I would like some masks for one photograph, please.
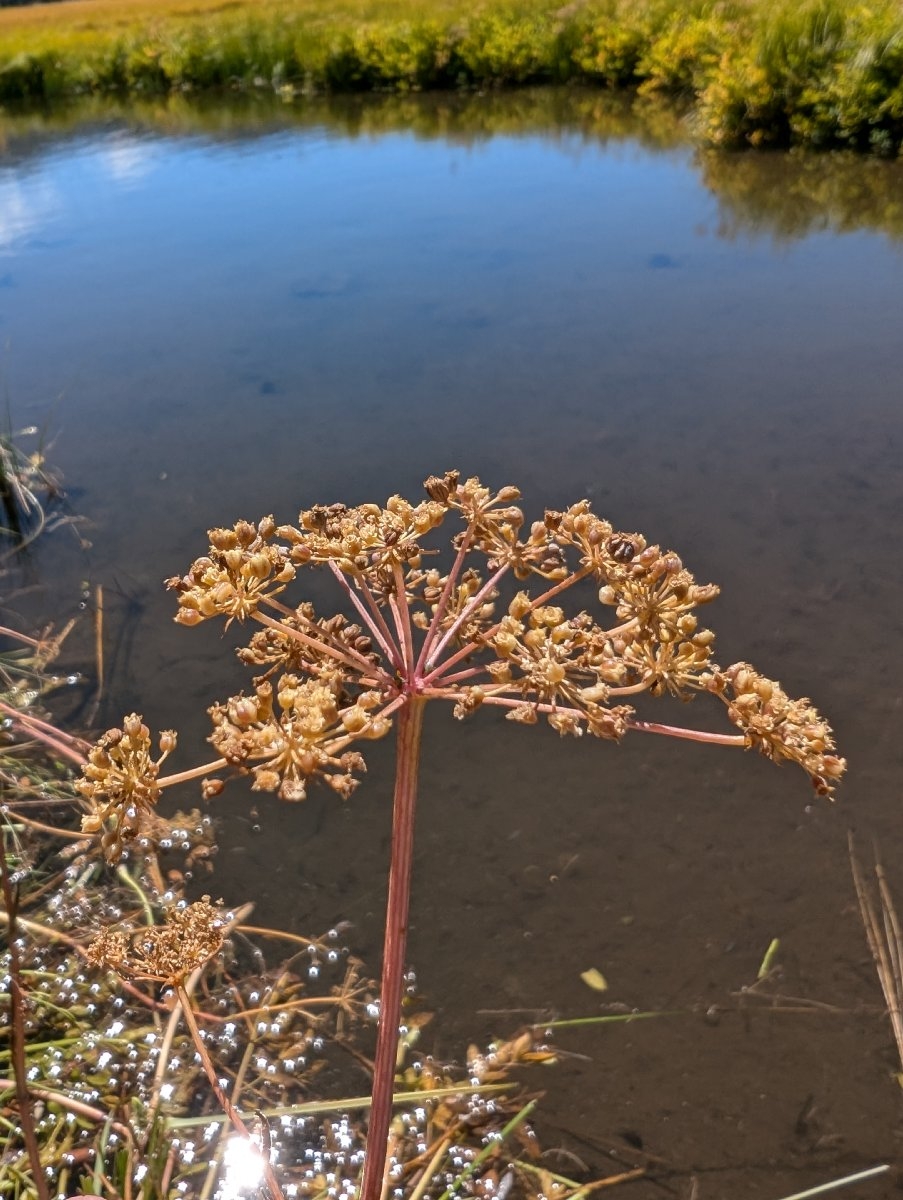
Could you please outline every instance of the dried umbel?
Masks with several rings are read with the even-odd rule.
[[[425,480],[426,498],[415,503],[394,495],[383,505],[317,505],[301,512],[295,524],[278,525],[272,516],[210,531],[208,552],[166,585],[178,596],[177,622],[190,626],[213,617],[252,622],[258,627],[238,657],[259,672],[248,690],[210,708],[217,761],[162,779],[158,770],[173,735],[162,735],[160,760],[150,758],[148,733],[137,716],[104,737],[93,752],[80,789],[92,805],[85,829],[103,829],[113,855],[134,835],[163,788],[202,775],[204,797],[216,795],[223,772],[250,774],[254,790],[274,792],[286,800],[302,800],[312,779],[320,779],[346,798],[365,766],[356,744],[384,736],[395,725],[397,748],[392,850],[378,1043],[362,1200],[378,1200],[391,1101],[409,902],[413,830],[423,710],[427,700],[446,700],[460,719],[489,706],[522,725],[545,720],[562,735],[617,740],[634,730],[760,751],[772,760],[798,762],[821,795],[828,795],[844,771],[829,728],[807,700],[791,700],[778,685],[742,663],[722,670],[713,659],[714,633],[700,624],[698,610],[718,596],[716,585],[697,583],[678,555],[633,532],[616,530],[583,500],[528,525],[513,486],[495,491],[452,471]],[[633,708],[637,697],[667,693],[686,699],[700,692],[721,698],[736,732],[705,732],[649,722]],[[286,592],[304,566],[332,574],[344,606],[355,613],[318,616],[304,597],[290,607]],[[600,604],[597,611],[564,609],[563,594],[579,583],[594,585]],[[452,521],[451,556],[443,560],[437,531]],[[111,939],[104,954],[125,954],[124,944]]]
[[[215,727],[210,740],[228,763],[248,767],[254,776],[254,790],[276,791],[283,800],[304,800],[307,780],[318,775],[344,798],[358,785],[353,772],[365,770],[361,754],[345,749],[354,738],[382,738],[390,729],[389,721],[372,713],[380,704],[379,692],[360,692],[353,700],[343,701],[341,674],[331,669],[305,681],[290,673],[280,676],[275,697],[272,684],[265,680],[258,682],[253,696],[239,696],[209,710]]]
[[[89,804],[91,810],[82,818],[82,829],[87,833],[102,832],[102,845],[109,861],[118,861],[126,844],[138,837],[152,815],[160,793],[158,782],[160,767],[176,745],[176,733],[163,731],[159,738],[160,755],[155,759],[151,757],[151,742],[149,730],[136,713],[124,718],[122,727],[109,729],[91,749],[76,788]]]
[[[207,963],[222,947],[225,922],[218,908],[211,904],[209,895],[199,901],[185,906],[175,906],[167,913],[165,923],[133,931],[110,928],[103,930],[88,948],[88,960],[92,965],[110,968],[127,979],[147,979],[174,986],[181,983],[191,972]]]
[[[739,663],[712,676],[709,686],[726,701],[729,719],[743,730],[747,745],[756,748],[775,762],[786,760],[797,762],[808,772],[818,794],[828,796],[845,770],[845,761],[831,752],[834,744],[829,726],[806,698],[791,699],[776,682],[762,676],[747,663]]]
[[[384,736],[394,715],[411,697],[450,700],[461,719],[485,705],[505,708],[510,720],[530,724],[543,717],[561,734],[619,739],[632,728],[668,733],[669,729],[638,720],[628,697],[666,692],[685,697],[702,690],[721,695],[743,736],[729,743],[758,748],[773,760],[793,759],[805,768],[819,792],[827,794],[843,770],[828,727],[806,701],[790,702],[778,685],[757,675],[754,693],[735,686],[751,669],[720,670],[712,659],[714,633],[700,626],[696,610],[719,594],[714,584],[698,585],[677,554],[649,544],[640,533],[617,531],[583,500],[563,511],[550,511],[526,530],[516,487],[492,492],[476,480],[451,472],[426,480],[427,499],[416,504],[394,495],[384,505],[319,505],[301,512],[297,525],[277,525],[272,517],[211,531],[209,553],[167,584],[179,594],[177,620],[191,625],[211,616],[256,620],[263,627],[238,654],[249,665],[267,668],[251,696],[240,695],[212,708],[214,746],[229,764],[253,773],[255,790],[276,791],[283,799],[303,799],[308,779],[318,775],[344,797],[352,792],[364,760],[346,749],[352,741]],[[359,625],[342,617],[318,618],[308,601],[290,609],[278,597],[302,565],[321,565],[332,572],[358,613]],[[612,623],[583,611],[569,614],[553,600],[585,577],[596,580],[601,605],[615,610]],[[459,521],[450,571],[427,565],[437,552],[428,537],[451,516]],[[498,616],[499,584],[508,572],[519,580],[540,580],[540,592],[518,591]]]

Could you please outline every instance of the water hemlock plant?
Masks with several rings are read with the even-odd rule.
[[[422,723],[427,702],[448,701],[461,720],[487,707],[524,726],[546,720],[560,735],[618,741],[634,730],[761,752],[775,762],[794,761],[806,771],[818,794],[828,796],[845,769],[828,725],[806,699],[791,699],[779,685],[743,662],[721,669],[713,659],[714,633],[700,625],[695,611],[719,594],[715,584],[698,584],[676,553],[648,543],[640,533],[617,531],[583,500],[527,526],[515,487],[492,490],[453,471],[425,481],[426,498],[416,504],[394,495],[383,505],[318,505],[301,512],[297,524],[278,525],[272,516],[209,531],[209,549],[185,574],[166,581],[178,598],[177,622],[190,626],[215,617],[259,626],[237,656],[256,672],[250,689],[211,707],[215,761],[163,777],[161,764],[177,743],[172,730],[160,734],[160,756],[153,758],[149,730],[134,713],[92,748],[79,789],[88,806],[83,829],[101,836],[108,858],[115,861],[129,844],[144,838],[162,789],[197,777],[207,798],[217,795],[229,773],[250,775],[253,789],[300,802],[316,779],[348,798],[365,767],[359,744],[396,732],[396,761],[392,840],[378,1033],[362,1200],[379,1200],[384,1176],[402,997]],[[657,723],[638,717],[632,699],[667,693],[684,698],[703,692],[722,703],[735,732],[704,731]],[[300,570],[317,566],[333,575],[345,613],[319,616],[308,601],[285,603]],[[598,587],[599,613],[564,611],[560,599],[581,580]],[[442,558],[440,528],[454,521],[450,556]]]

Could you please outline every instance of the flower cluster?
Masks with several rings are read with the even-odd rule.
[[[88,960],[92,965],[109,968],[126,978],[151,980],[172,986],[183,982],[186,976],[209,961],[222,948],[225,923],[219,911],[205,895],[200,901],[183,906],[174,906],[167,913],[165,923],[135,931],[110,928],[103,930],[88,948]]]
[[[808,773],[818,795],[829,795],[845,770],[845,760],[834,754],[835,744],[830,728],[807,698],[791,699],[778,683],[763,676],[746,663],[738,663],[723,671],[716,671],[710,680],[709,687],[726,701],[728,718],[743,731],[747,746],[756,748],[774,762],[791,761],[798,763]]]
[[[175,620],[186,625],[194,625],[219,613],[230,619],[244,620],[256,611],[264,597],[277,595],[294,577],[295,571],[285,548],[270,544],[277,527],[272,517],[265,517],[255,526],[246,521],[240,521],[230,528],[218,528],[209,531],[210,548],[207,556],[196,560],[186,576],[166,580],[167,586],[179,593],[179,610]]]
[[[152,759],[150,732],[139,715],[131,714],[124,719],[122,727],[109,729],[91,749],[76,789],[89,803],[90,811],[82,818],[82,830],[87,833],[102,833],[102,846],[109,862],[119,861],[126,844],[138,837],[147,819],[153,812],[160,794],[158,779],[161,765],[176,746],[176,734],[172,731],[161,732],[159,739],[160,756]]]
[[[451,471],[425,480],[426,499],[416,503],[392,495],[384,505],[317,505],[301,512],[296,525],[277,525],[273,517],[210,530],[208,553],[166,584],[178,595],[177,621],[188,626],[215,615],[259,625],[238,657],[258,672],[251,690],[212,706],[212,743],[221,757],[207,768],[203,796],[218,794],[223,766],[252,775],[254,790],[273,791],[286,800],[304,799],[309,781],[317,776],[344,797],[351,793],[365,764],[351,743],[385,736],[398,710],[415,698],[448,700],[460,719],[485,706],[501,708],[510,720],[529,725],[545,719],[561,734],[619,739],[633,728],[757,748],[774,761],[795,760],[808,772],[817,790],[828,795],[844,770],[827,725],[806,699],[794,700],[743,663],[722,671],[714,661],[714,633],[699,624],[697,610],[718,596],[715,584],[698,584],[677,553],[649,543],[641,533],[618,531],[583,500],[527,525],[514,486],[493,490]],[[172,733],[161,734],[161,757],[151,758],[147,729],[132,715],[121,730],[110,730],[92,751],[79,789],[93,807],[83,822],[86,832],[104,831],[104,845],[113,860],[134,837],[164,786],[204,770],[158,780],[159,767],[176,740]],[[719,694],[739,735],[680,730],[639,719],[632,705],[638,696],[668,693],[687,699],[702,690]],[[323,619],[306,600],[290,608],[279,597],[305,564],[331,572],[355,618],[339,613]],[[580,582],[594,585],[601,606],[597,613],[564,610],[562,593]],[[448,517],[461,522],[452,542],[453,560],[445,569],[430,538]],[[523,586],[508,591],[501,617],[495,611],[512,576]]]
[[[379,656],[374,652],[371,638],[364,633],[361,626],[350,622],[339,613],[329,618],[317,618],[310,602],[303,602],[294,610],[281,613],[278,627],[268,626],[253,635],[247,647],[238,650],[238,658],[247,665],[262,667],[269,666],[266,677],[280,669],[293,673],[301,673],[317,676],[334,673],[337,657],[344,653],[352,654],[361,666],[368,662],[379,669]],[[325,646],[331,647],[335,658],[324,652]]]
[[[335,672],[304,681],[290,674],[280,676],[275,690],[270,680],[259,680],[252,696],[239,696],[210,709],[214,727],[211,741],[230,765],[250,769],[254,777],[253,790],[276,792],[283,800],[304,800],[309,778],[319,776],[344,798],[351,794],[358,782],[353,773],[365,770],[361,755],[345,749],[353,738],[379,739],[389,731],[390,722],[376,711],[382,699],[378,692],[362,692],[352,701],[343,696],[341,675]]]

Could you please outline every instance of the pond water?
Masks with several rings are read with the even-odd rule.
[[[217,630],[177,628],[160,582],[204,551],[206,527],[272,512],[287,520],[312,503],[416,496],[424,476],[455,466],[492,484],[518,483],[530,515],[588,495],[602,516],[677,549],[698,577],[724,587],[707,618],[719,634],[719,661],[747,658],[830,715],[851,768],[836,805],[814,800],[802,773],[735,752],[635,736],[621,746],[576,743],[480,717],[460,726],[441,711],[428,720],[409,953],[436,1019],[430,1036],[442,1057],[542,1012],[593,1016],[612,1004],[675,1015],[561,1035],[573,1058],[544,1073],[543,1142],[568,1148],[598,1171],[647,1162],[653,1177],[624,1188],[629,1197],[772,1200],[898,1155],[901,1099],[895,1055],[850,883],[846,830],[856,828],[864,852],[875,838],[903,902],[900,850],[903,731],[903,165],[838,157],[722,156],[692,148],[677,116],[588,95],[548,93],[499,97],[386,99],[288,107],[168,104],[4,118],[0,128],[0,330],[3,384],[13,426],[45,424],[89,549],[62,527],[38,543],[6,608],[26,623],[78,611],[84,585],[103,585],[107,680],[98,724],[138,708],[153,728],[178,727],[183,766],[203,755],[207,705],[245,684]],[[218,802],[222,848],[208,889],[234,903],[254,896],[259,920],[313,933],[348,919],[355,947],[377,968],[388,847],[391,746],[369,753],[370,775],[347,805],[321,790],[291,807],[232,785]],[[772,938],[780,938],[780,1000],[772,1009],[747,993]],[[92,661],[87,618],[69,641],[66,662]],[[899,1193],[880,1179],[848,1193],[870,1199]],[[686,719],[723,727],[701,698]],[[594,966],[610,987],[596,994],[579,977]]]

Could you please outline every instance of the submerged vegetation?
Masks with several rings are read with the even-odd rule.
[[[638,0],[582,0],[570,5],[532,0],[488,6],[473,0],[426,4],[421,0],[381,0],[364,5],[338,0],[263,5],[252,0],[223,6],[208,0],[169,0],[163,5],[144,0],[69,0],[65,3],[0,10],[0,101],[43,101],[85,92],[152,92],[217,88],[270,89],[287,99],[311,92],[489,87],[572,81],[685,97],[693,102],[696,134],[714,144],[846,146],[885,155],[899,154],[903,133],[903,10],[895,0],[848,4],[840,0]]]

